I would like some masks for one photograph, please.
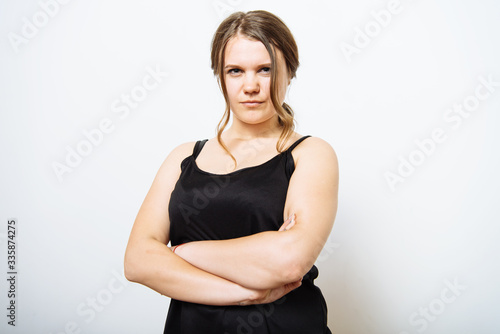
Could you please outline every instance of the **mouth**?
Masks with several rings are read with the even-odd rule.
[[[249,108],[254,108],[259,106],[264,102],[260,101],[254,100],[249,100],[247,101],[241,102],[241,104]]]

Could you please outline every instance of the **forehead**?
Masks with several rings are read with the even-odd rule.
[[[271,58],[266,48],[263,43],[257,40],[252,40],[247,37],[238,34],[228,41],[225,51],[225,64],[232,64],[249,65],[247,66],[269,63],[271,63]]]

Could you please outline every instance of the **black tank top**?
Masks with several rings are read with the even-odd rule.
[[[180,176],[171,195],[169,206],[170,234],[172,245],[201,240],[220,240],[240,237],[271,230],[277,231],[282,224],[285,201],[290,178],[295,168],[294,162],[291,152],[301,142],[309,136],[304,136],[291,145],[288,149],[262,164],[237,170],[226,174],[215,174],[198,169],[196,159],[207,140],[199,141],[195,144],[193,154],[182,161]],[[331,333],[327,326],[327,310],[325,301],[320,290],[313,282],[318,275],[318,269],[314,265],[309,272],[305,275],[301,286],[273,303],[268,304],[244,306],[214,306],[190,303],[172,299],[169,308],[164,333],[173,334],[237,334],[242,333],[265,334],[294,334],[320,334]]]

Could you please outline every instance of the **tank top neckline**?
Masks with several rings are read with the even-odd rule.
[[[210,172],[200,169],[197,163],[196,159],[205,144],[209,140],[207,139],[202,141],[198,141],[193,150],[193,154],[189,156],[193,163],[195,170],[203,174],[214,176],[229,176],[243,172],[249,170],[258,169],[256,168],[262,167],[266,165],[288,153],[291,153],[292,150],[306,138],[310,137],[310,135],[305,135],[300,138],[293,143],[288,149],[284,151],[279,153],[273,157],[266,161],[260,164],[252,166],[245,167],[228,173],[222,174]],[[199,145],[202,147],[197,147]]]

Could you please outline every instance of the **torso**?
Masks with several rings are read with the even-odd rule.
[[[241,237],[265,231],[278,230],[283,221],[284,208],[289,182],[296,165],[293,153],[299,155],[300,143],[307,138],[294,134],[281,154],[276,151],[276,141],[263,141],[261,146],[239,146],[240,150],[235,152],[237,159],[247,157],[245,164],[238,166],[236,170],[228,171],[224,169],[230,158],[223,160],[224,151],[217,147],[216,139],[204,143],[200,141],[194,147],[193,154],[185,158],[181,164],[182,172],[171,195],[169,206],[171,245],[200,240],[221,240]],[[190,303],[172,299],[170,305],[165,326],[164,333],[211,334],[246,332],[257,334],[285,333],[290,334],[321,334],[330,333],[326,323],[326,303],[319,288],[313,283],[318,274],[318,269],[314,266],[303,278],[301,286],[273,303],[260,305],[238,306],[213,306]]]

